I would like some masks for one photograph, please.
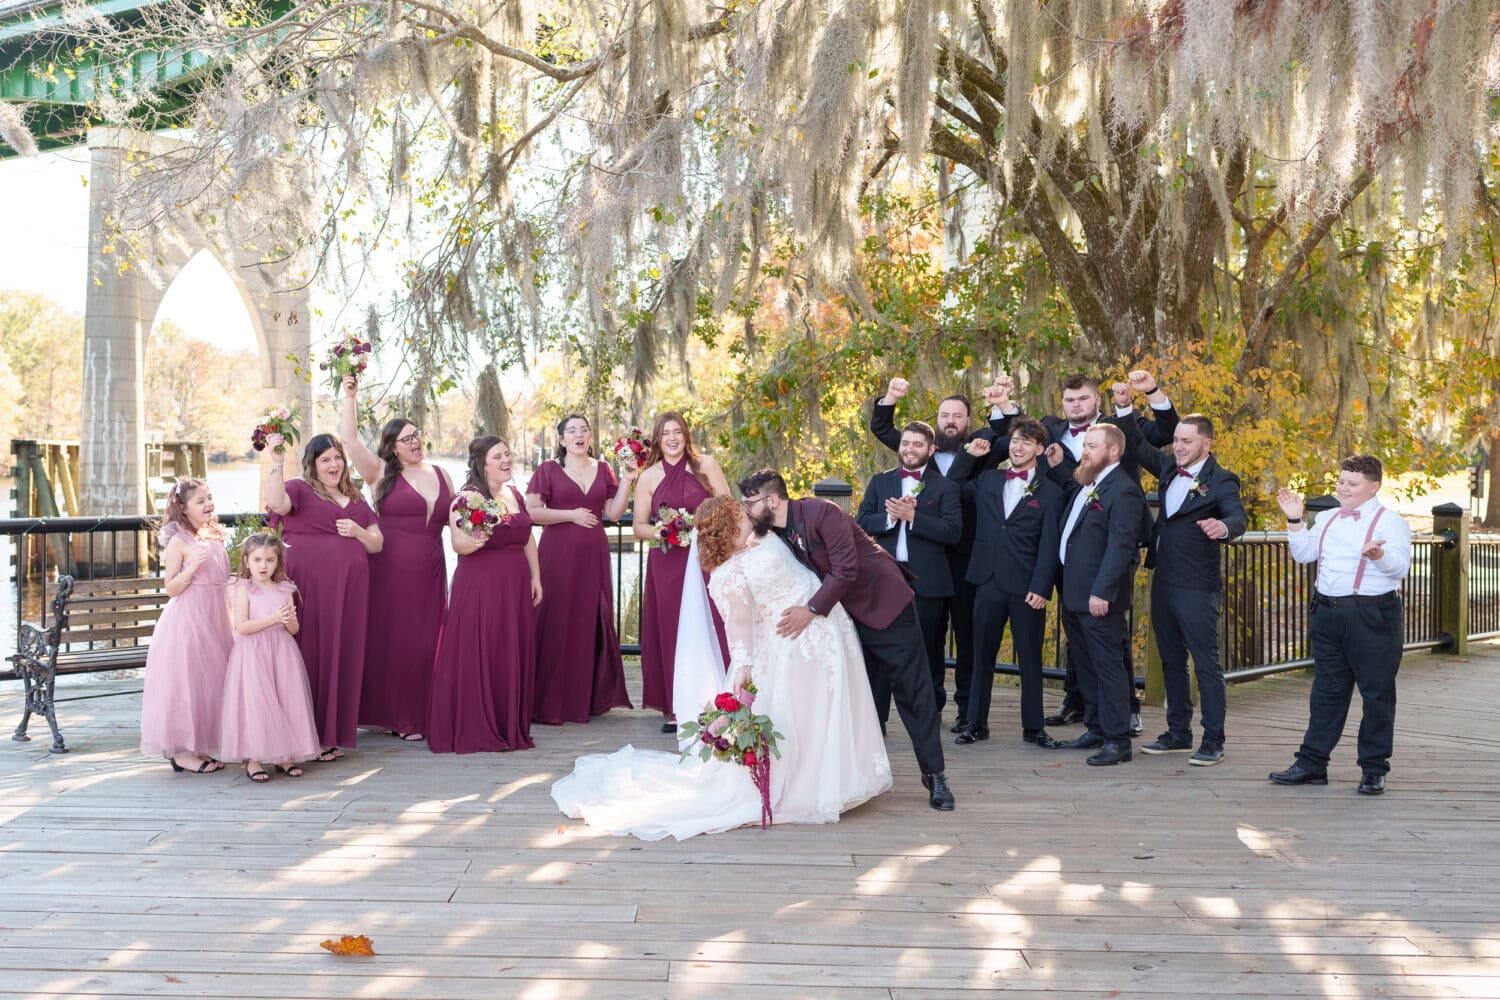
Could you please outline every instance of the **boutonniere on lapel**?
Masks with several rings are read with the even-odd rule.
[[[794,547],[805,553],[807,552],[807,546],[799,533],[794,530],[790,530],[784,536],[787,541]]]
[[[1102,507],[1098,500],[1099,494],[1097,485],[1090,485],[1086,490],[1084,495],[1086,504],[1090,510],[1102,511]]]
[[[909,495],[913,497],[920,496],[925,489],[926,482],[922,480],[918,480],[914,485],[913,489]]]
[[[1186,495],[1186,499],[1200,498],[1204,497],[1208,494],[1208,489],[1206,484],[1195,476],[1190,483]]]
[[[1038,492],[1041,480],[1039,475],[1032,475],[1029,479],[1029,481],[1022,494],[1023,498],[1031,498]]]

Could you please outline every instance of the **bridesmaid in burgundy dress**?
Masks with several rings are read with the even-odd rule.
[[[593,457],[590,425],[584,416],[573,414],[558,423],[559,444],[556,458],[540,464],[527,487],[527,505],[533,521],[544,526],[539,547],[542,586],[546,595],[537,612],[537,670],[534,721],[546,724],[582,722],[616,707],[633,707],[626,692],[623,668],[614,621],[608,542],[600,518],[620,519],[638,469],[625,469],[625,483],[619,484],[609,466]]]
[[[459,557],[433,676],[431,706],[425,725],[430,750],[439,754],[508,751],[533,747],[530,730],[536,665],[534,609],[543,596],[536,544],[532,538],[532,522],[520,493],[510,486],[512,456],[507,444],[495,436],[474,438],[469,447],[469,475],[461,492],[470,491],[502,505],[506,513],[502,524],[477,537],[460,526],[458,513],[450,515],[450,540]]]
[[[287,574],[297,587],[302,626],[296,638],[307,669],[319,734],[324,750],[320,761],[343,757],[339,747],[354,747],[366,647],[369,594],[369,555],[381,551],[383,538],[374,513],[352,484],[343,447],[336,436],[322,433],[307,441],[302,462],[303,479],[284,480],[284,455],[273,454],[265,493],[268,510],[278,517],[287,551]]]
[[[642,706],[661,710],[666,718],[662,732],[674,732],[676,728],[672,707],[674,661],[684,579],[689,562],[686,544],[664,552],[656,545],[660,532],[657,513],[664,505],[694,513],[710,495],[729,496],[729,488],[722,469],[714,459],[700,455],[692,440],[686,420],[678,412],[666,412],[657,417],[650,434],[651,446],[635,490],[633,521],[635,536],[652,544],[647,560],[641,623]],[[720,646],[727,663],[728,659],[724,628],[716,608],[711,607]]]
[[[445,470],[425,461],[421,430],[399,416],[385,424],[374,453],[357,436],[357,384],[352,376],[343,379],[344,400],[340,431],[355,469],[370,486],[384,539],[384,548],[371,558],[368,648],[358,716],[359,726],[388,731],[406,741],[420,741],[427,716],[433,667],[446,604],[447,576],[442,540],[454,493]]]

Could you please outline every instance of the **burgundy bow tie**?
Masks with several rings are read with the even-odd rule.
[[[1027,481],[1029,474],[1029,470],[1019,471],[1007,470],[1005,474],[1007,481],[1017,479],[1023,481]]]
[[[920,480],[922,476],[922,472],[902,468],[899,472],[900,478],[908,478]]]
[[[1187,469],[1180,466],[1176,468],[1176,475],[1180,477],[1194,478],[1194,474]]]
[[[1076,436],[1085,432],[1093,425],[1090,424],[1086,424],[1081,426],[1069,426],[1068,431],[1071,436]]]
[[[1360,519],[1361,515],[1360,511],[1353,509],[1341,508],[1336,515],[1339,518],[1350,517],[1357,521]]]

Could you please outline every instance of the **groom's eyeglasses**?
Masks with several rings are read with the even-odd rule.
[[[740,500],[741,508],[747,512],[752,510],[755,504],[768,499],[769,495]]]

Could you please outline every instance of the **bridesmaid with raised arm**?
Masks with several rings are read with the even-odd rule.
[[[374,453],[359,439],[357,429],[357,383],[351,375],[343,378],[344,398],[340,429],[351,463],[370,487],[385,544],[370,560],[369,636],[358,716],[359,726],[388,731],[405,741],[421,741],[428,712],[431,679],[447,598],[447,575],[441,535],[448,522],[453,493],[447,472],[425,460],[421,430],[400,416],[384,424]]]
[[[482,436],[470,442],[467,480],[459,494],[497,503],[503,511],[501,523],[476,533],[463,524],[464,514],[456,510],[449,518],[450,540],[459,557],[435,667],[430,712],[425,724],[429,748],[435,753],[503,752],[533,747],[530,731],[536,667],[534,610],[543,595],[537,550],[532,534],[532,522],[521,494],[509,485],[513,461],[508,444],[496,436]]]
[[[675,655],[684,579],[690,563],[687,541],[664,552],[657,543],[662,530],[658,515],[663,506],[694,513],[709,496],[729,496],[729,488],[722,469],[714,459],[700,454],[694,444],[686,421],[679,412],[667,412],[658,416],[650,433],[650,447],[634,493],[633,528],[636,537],[652,544],[647,560],[641,619],[642,706],[662,710],[666,720],[661,728],[664,734],[677,731],[672,703]],[[712,609],[719,645],[728,661],[723,622],[716,609]]]
[[[307,671],[323,753],[317,759],[327,761],[343,757],[340,747],[354,747],[367,642],[367,619],[369,604],[369,555],[382,551],[383,537],[374,513],[351,482],[345,452],[337,436],[322,433],[307,441],[302,461],[303,479],[284,480],[284,454],[273,454],[265,492],[267,509],[277,516],[287,551],[287,574],[296,586],[301,628],[296,637]]]
[[[539,464],[528,485],[526,501],[533,522],[544,526],[538,548],[544,598],[537,611],[537,675],[533,721],[552,725],[584,721],[618,707],[633,707],[627,694],[614,619],[608,541],[600,519],[619,520],[639,470],[626,468],[624,483],[619,483],[609,465],[593,456],[591,427],[585,417],[573,413],[557,424],[559,442],[555,458]]]

